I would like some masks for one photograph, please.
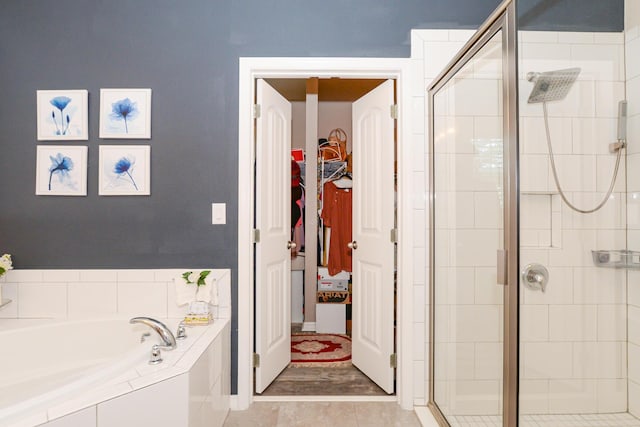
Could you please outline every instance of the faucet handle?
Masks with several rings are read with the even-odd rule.
[[[161,352],[160,347],[159,345],[154,345],[152,348],[151,355],[150,359],[148,363],[151,365],[155,365],[161,363],[163,360],[161,356]]]
[[[178,326],[178,327],[176,335],[176,339],[182,340],[187,338],[187,336],[184,322],[182,321],[181,321]]]

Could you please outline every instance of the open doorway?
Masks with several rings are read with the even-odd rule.
[[[257,141],[256,229],[268,228],[267,239],[256,243],[256,351],[262,365],[256,367],[256,392],[262,395],[351,395],[377,396],[394,393],[394,367],[390,360],[395,354],[395,279],[395,241],[396,220],[394,203],[396,186],[395,137],[395,81],[391,79],[349,79],[332,77],[300,79],[261,79],[257,81],[258,110],[263,112],[256,117]],[[277,232],[282,213],[273,214],[280,199],[270,186],[277,186],[277,154],[284,142],[275,140],[276,137],[291,140],[291,228],[287,245],[291,253],[291,264],[278,259],[279,246]],[[291,284],[291,302],[280,302],[279,298],[288,294],[286,287],[281,287],[281,265],[290,266]],[[273,319],[291,318],[291,343],[284,343],[287,337]],[[283,305],[292,308],[285,316],[277,312]],[[285,346],[291,349],[290,359],[284,357]],[[291,128],[291,136],[283,128]]]
[[[294,58],[240,58],[240,127],[239,226],[238,291],[239,295],[238,338],[238,399],[235,406],[239,409],[246,408],[254,398],[253,393],[254,380],[252,373],[254,357],[254,322],[253,310],[256,302],[253,296],[254,271],[253,267],[255,235],[253,225],[254,177],[246,171],[251,170],[256,154],[256,148],[253,144],[255,132],[252,115],[255,96],[255,79],[327,77],[395,79],[397,86],[399,110],[398,133],[398,226],[397,301],[396,346],[397,352],[396,399],[406,408],[412,407],[411,323],[412,319],[411,288],[411,230],[409,193],[401,191],[409,186],[412,174],[407,170],[403,171],[402,164],[409,164],[408,151],[402,147],[409,144],[408,131],[410,124],[408,114],[403,116],[402,111],[410,111],[410,93],[404,82],[408,80],[409,61],[400,59],[373,59],[334,58],[330,59]],[[391,230],[386,230],[389,239]],[[393,355],[388,355],[390,364]]]

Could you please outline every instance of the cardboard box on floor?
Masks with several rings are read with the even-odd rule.
[[[316,305],[316,333],[327,333],[346,334],[346,310],[347,304],[337,303],[324,303]]]

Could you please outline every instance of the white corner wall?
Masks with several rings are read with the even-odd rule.
[[[625,29],[626,89],[628,105],[627,166],[627,209],[628,227],[627,231],[628,249],[640,252],[640,0],[625,0]],[[628,410],[632,414],[640,418],[640,270],[628,270],[628,390]]]
[[[414,349],[413,359],[414,381],[414,404],[420,407],[428,402],[429,342],[429,286],[428,282],[429,272],[428,205],[429,178],[428,161],[428,133],[427,88],[432,81],[473,34],[474,30],[411,30],[411,55],[413,78],[411,89],[413,96],[413,111],[412,148],[414,161],[412,165],[413,175],[413,207],[414,229],[413,255],[414,261],[413,299],[414,303],[413,313]]]

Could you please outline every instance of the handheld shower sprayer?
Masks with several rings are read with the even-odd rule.
[[[609,152],[614,153],[626,147],[627,129],[627,100],[621,100],[618,104],[618,111],[617,134],[617,141],[609,144]]]
[[[626,141],[627,137],[627,100],[621,100],[618,104],[618,116],[617,139],[620,141]]]

